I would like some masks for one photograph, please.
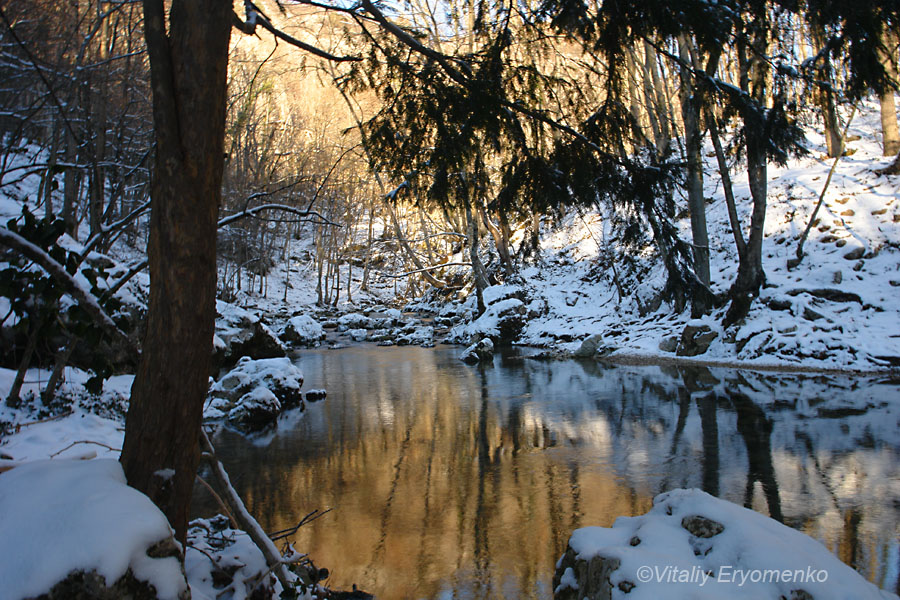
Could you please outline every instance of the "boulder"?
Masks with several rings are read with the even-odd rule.
[[[22,463],[0,476],[0,543],[3,559],[0,563],[0,595],[4,598],[38,598],[50,600],[94,599],[183,600],[191,596],[182,566],[180,547],[172,537],[172,530],[165,516],[148,497],[128,486],[120,463],[113,459],[73,460],[59,458]],[[158,471],[156,484],[166,486],[170,474]]]
[[[282,404],[274,394],[267,388],[260,385],[240,397],[228,412],[227,417],[228,422],[241,430],[251,432],[260,430],[274,424],[282,410]]]
[[[579,358],[589,358],[596,355],[602,344],[604,337],[602,334],[595,334],[583,340],[581,346],[572,355]]]
[[[396,338],[396,345],[410,345],[433,346],[434,327],[430,326],[418,326],[412,325],[404,329],[399,337]]]
[[[217,369],[235,364],[239,358],[263,359],[286,356],[287,349],[271,330],[254,314],[244,309],[218,300],[216,304],[217,316],[215,334],[213,342],[214,358],[214,365]]]
[[[718,334],[712,330],[708,325],[693,325],[689,324],[685,328],[682,333],[676,352],[677,356],[696,356],[705,353]]]
[[[273,423],[282,410],[297,407],[303,407],[303,397],[301,391],[303,376],[299,369],[286,358],[276,358],[255,360],[244,356],[232,370],[211,386],[209,394],[210,400],[204,413],[205,417],[209,419],[225,418],[241,430],[254,431]]]
[[[376,324],[375,320],[360,313],[350,313],[337,318],[337,330],[340,332],[356,329],[372,329],[376,328]]]
[[[298,315],[291,318],[285,325],[279,336],[282,341],[289,343],[308,347],[318,345],[318,343],[326,337],[323,327],[314,319],[308,315]]]
[[[475,364],[479,362],[492,360],[494,352],[494,345],[490,338],[485,338],[464,349],[460,359],[468,364]]]
[[[714,497],[700,490],[677,489],[656,496],[651,511],[641,516],[618,518],[612,527],[584,527],[573,532],[564,554],[557,563],[553,583],[555,600],[628,598],[634,600],[686,600],[722,598],[733,600],[840,600],[847,598],[874,600],[897,599],[895,595],[882,591],[840,560],[818,541],[759,513]]]

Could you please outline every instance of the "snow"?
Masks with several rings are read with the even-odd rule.
[[[611,528],[589,527],[576,530],[568,543],[579,558],[587,560],[596,556],[618,559],[621,563],[611,576],[613,598],[644,599],[747,599],[792,597],[792,590],[801,589],[811,594],[817,600],[834,600],[897,599],[896,595],[880,590],[838,559],[817,541],[768,517],[712,496],[696,489],[678,489],[658,495],[651,510],[645,515],[617,519]],[[725,526],[723,532],[709,537],[695,537],[682,524],[683,520],[699,515]],[[561,586],[573,586],[574,576],[563,576]],[[623,582],[636,584],[626,595]]]
[[[286,330],[289,327],[292,331],[292,337],[296,337],[298,342],[308,344],[316,342],[324,338],[325,334],[323,328],[315,319],[308,315],[299,315],[291,318],[285,327]]]
[[[176,598],[187,587],[178,559],[173,557],[153,559],[146,555],[147,548],[173,535],[166,518],[146,496],[127,486],[118,460],[100,459],[83,461],[57,459],[30,462],[0,475],[0,553],[4,558],[0,563],[0,597],[10,600],[35,596],[46,591],[73,570],[96,571],[111,584],[131,569],[136,578],[154,585],[160,599]]]
[[[263,555],[245,532],[229,527],[227,519],[221,516],[213,519],[198,519],[191,522],[188,532],[188,544],[185,559],[185,570],[190,586],[192,600],[216,600],[222,597],[223,589],[217,588],[214,573],[233,572],[233,581],[229,585],[232,600],[243,600],[249,596],[257,581],[268,569]]]

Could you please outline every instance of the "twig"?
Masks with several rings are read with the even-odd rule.
[[[15,432],[18,433],[22,428],[34,425],[48,422],[61,419],[71,415],[75,412],[71,408],[68,412],[62,413],[58,415],[35,421],[28,422],[15,425]]]
[[[317,509],[304,516],[296,526],[268,534],[271,539],[275,541],[291,536],[298,531],[300,527],[312,522],[328,513],[334,509],[330,508],[321,512]]]
[[[50,455],[50,458],[54,458],[67,450],[77,445],[82,444],[91,444],[100,446],[105,448],[111,451],[117,452],[121,452],[121,448],[116,448],[103,443],[98,442],[89,440],[81,440],[73,442],[64,448]]]
[[[237,522],[226,504],[219,494],[213,489],[207,481],[206,481],[198,474],[196,478],[214,498],[231,522],[234,529],[239,529]]]

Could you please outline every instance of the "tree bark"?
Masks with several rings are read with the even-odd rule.
[[[894,90],[890,88],[884,91],[880,97],[881,120],[883,136],[883,156],[892,156],[900,152],[900,131],[898,125],[894,95]],[[898,77],[895,58],[896,48],[896,37],[885,24],[881,37],[883,46],[880,52],[880,59],[887,74],[893,82],[897,82]]]
[[[764,34],[756,31],[755,48],[751,51],[739,44],[740,81],[741,87],[755,102],[755,106],[745,106],[742,110],[742,118],[745,124],[745,141],[749,186],[753,205],[749,233],[745,250],[739,256],[738,273],[730,291],[732,301],[724,320],[726,326],[734,323],[746,316],[753,298],[757,296],[765,278],[762,262],[762,248],[767,205],[766,106],[767,64],[758,57],[765,56]]]
[[[834,82],[833,66],[829,55],[825,53],[823,57],[823,65],[820,71],[820,77],[825,85],[815,94],[822,112],[826,141],[827,155],[832,158],[838,156],[842,151],[841,137],[839,131],[839,125],[832,86]],[[825,47],[826,34],[820,25],[812,24],[812,30],[815,46],[819,49]]]
[[[703,165],[702,156],[701,101],[699,90],[695,89],[692,75],[687,65],[692,65],[690,41],[685,34],[678,37],[679,57],[684,64],[680,70],[681,92],[681,108],[685,131],[685,147],[687,158],[686,184],[692,231],[694,266],[697,277],[707,288],[710,284],[709,245],[703,190]],[[697,312],[704,313],[708,310],[708,306],[694,306]]]
[[[227,63],[232,14],[231,4],[213,0],[172,0],[167,32],[164,0],[143,0],[145,33],[151,69],[154,126],[157,146],[151,188],[152,206],[148,252],[151,282],[147,326],[141,360],[132,389],[121,460],[129,484],[149,496],[164,511],[182,544],[185,540],[191,494],[200,456],[199,439],[203,404],[207,391],[215,313],[216,265],[216,221],[220,202],[223,167]]]

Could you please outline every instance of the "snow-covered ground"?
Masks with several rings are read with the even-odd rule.
[[[677,315],[667,304],[646,313],[665,280],[661,264],[638,257],[617,269],[631,295],[620,299],[607,257],[619,251],[601,213],[571,214],[556,228],[542,235],[542,260],[521,272],[531,305],[541,310],[540,318],[529,318],[519,343],[576,351],[586,337],[600,333],[610,359],[675,359],[675,352],[660,349],[661,341],[677,339],[686,325],[708,326],[717,335],[706,352],[694,360],[761,366],[819,369],[875,370],[900,364],[900,201],[900,178],[875,173],[889,161],[881,156],[879,114],[875,103],[864,104],[852,123],[849,134],[860,138],[848,144],[850,152],[838,164],[804,249],[805,257],[799,266],[789,271],[787,261],[795,257],[796,246],[821,193],[833,161],[824,155],[824,139],[813,131],[808,132],[811,154],[791,161],[785,168],[769,166],[769,197],[763,253],[766,284],[745,320],[725,330],[721,325],[725,306],[694,322],[688,311]],[[707,152],[705,178],[713,292],[725,293],[733,282],[738,261],[715,161]],[[745,174],[739,165],[732,170],[739,213],[745,227],[749,224],[750,196]],[[690,239],[689,218],[680,220],[683,239]]]

